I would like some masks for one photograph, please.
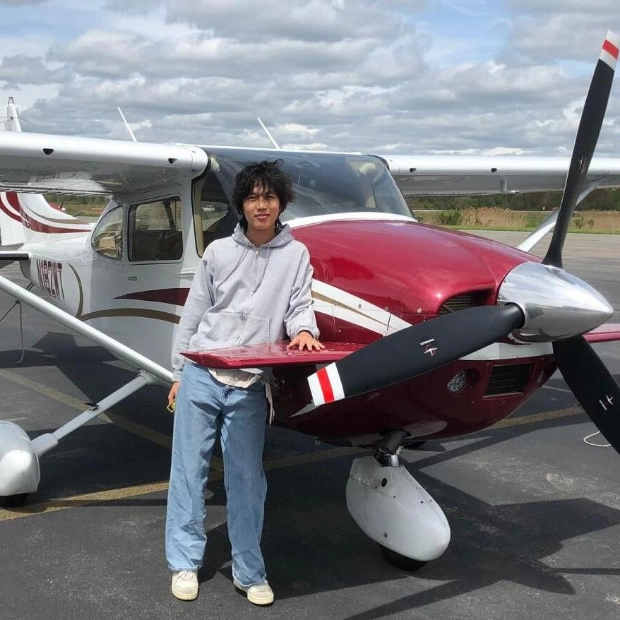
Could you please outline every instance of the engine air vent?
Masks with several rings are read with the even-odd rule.
[[[440,309],[439,314],[446,314],[473,307],[475,304],[474,293],[466,293],[464,294],[458,295],[446,300]]]
[[[489,300],[492,291],[486,290],[479,290],[459,294],[447,299],[442,305],[439,310],[440,315],[451,313],[477,306],[485,305]]]
[[[515,365],[500,365],[493,368],[485,393],[485,397],[524,393],[532,370],[533,364],[517,364]]]

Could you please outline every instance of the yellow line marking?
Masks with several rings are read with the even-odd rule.
[[[581,407],[575,406],[563,409],[513,418],[508,418],[497,423],[489,428],[491,430],[539,422],[576,415],[585,413]]]
[[[152,483],[68,497],[6,510],[0,508],[0,522],[51,513],[66,509],[93,505],[105,502],[111,502],[153,493],[162,492],[168,490],[168,480]],[[353,455],[370,451],[365,449],[340,447],[333,449],[283,458],[265,462],[264,466],[266,470],[274,470],[298,465],[324,461],[344,456]],[[223,471],[212,471],[209,476],[209,483],[223,480]]]
[[[170,449],[172,444],[172,439],[168,436],[112,413],[108,411],[99,415],[98,417],[119,427],[132,433],[149,440],[157,444]]]
[[[0,369],[0,377],[23,386],[77,410],[84,411],[89,408],[83,401],[24,377],[10,370]],[[171,449],[172,439],[168,436],[108,411],[100,413],[98,418],[115,425],[129,432],[167,448]],[[223,464],[220,458],[212,457],[211,468],[217,471],[223,471]]]
[[[62,403],[70,407],[83,411],[89,408],[84,402],[80,400],[31,380],[12,371],[4,369],[0,369],[0,377],[12,382],[28,388],[47,397]]]
[[[116,501],[148,494],[166,491],[168,487],[168,481],[152,483],[74,496],[7,510],[0,509],[0,522],[55,512],[71,508],[94,505],[99,503]],[[369,449],[362,448],[340,447],[331,449],[265,461],[264,466],[266,471],[321,462],[340,457],[370,453]],[[81,411],[85,410],[86,405],[79,400],[5,369],[0,369],[0,376]],[[583,410],[576,406],[559,410],[505,419],[492,426],[490,430],[498,429],[534,423],[581,414]],[[99,417],[111,422],[122,428],[165,447],[170,447],[171,439],[167,436],[111,413],[103,413]],[[219,481],[223,480],[223,464],[220,458],[212,457],[209,482]]]
[[[116,501],[137,496],[164,491],[168,488],[168,481],[154,483],[99,492],[52,500],[46,502],[5,510],[0,509],[0,522],[38,515],[51,513],[70,508],[83,507],[103,502]]]

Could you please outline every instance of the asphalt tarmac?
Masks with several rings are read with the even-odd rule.
[[[347,513],[344,491],[354,451],[316,443],[312,438],[275,428],[268,429],[265,458],[269,486],[263,548],[276,601],[270,608],[254,607],[232,588],[222,477],[217,462],[209,486],[208,513],[209,540],[198,600],[186,604],[169,594],[170,577],[164,561],[163,536],[172,419],[165,409],[165,390],[150,386],[69,436],[41,460],[41,487],[22,509],[0,510],[0,619],[221,619],[236,618],[373,620],[382,618],[519,619],[617,619],[620,613],[620,457],[612,449],[583,442],[595,430],[558,374],[509,418],[495,428],[457,440],[426,443],[421,450],[402,453],[413,475],[443,507],[452,527],[452,542],[444,556],[409,575],[385,562],[376,544],[365,537]],[[21,364],[19,312],[15,309],[0,323],[0,419],[15,421],[33,436],[52,431],[85,408],[83,403],[97,401],[130,379],[132,375],[106,352],[27,307],[23,309],[25,356]],[[597,288],[620,311],[620,236],[569,235],[565,250],[565,267]],[[620,344],[596,345],[596,349],[617,379],[620,374]],[[483,233],[515,245],[524,235]],[[17,282],[25,282],[13,264],[0,272]],[[0,318],[13,302],[0,293]],[[599,434],[587,441],[605,445]]]

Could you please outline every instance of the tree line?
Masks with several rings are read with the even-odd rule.
[[[562,193],[549,191],[523,194],[480,196],[435,197],[406,196],[406,200],[410,208],[414,211],[425,210],[447,210],[489,207],[496,207],[519,211],[549,211],[559,206],[561,199]],[[594,190],[579,206],[579,211],[613,211],[620,210],[620,191],[613,189]],[[76,206],[103,207],[107,204],[109,198],[100,196],[74,196],[59,194],[46,194],[48,201],[64,207]]]
[[[550,211],[559,206],[563,192],[549,191],[542,192],[507,195],[445,197],[429,197],[407,196],[406,200],[410,208],[415,212],[421,210],[455,210],[488,207],[504,208],[517,211]],[[613,211],[620,210],[620,191],[613,189],[603,189],[594,191],[582,201],[578,207],[580,211]]]

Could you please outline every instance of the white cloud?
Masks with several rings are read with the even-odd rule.
[[[465,6],[452,0],[293,0],[230,0],[221,3],[210,0],[96,0],[90,4],[77,0],[54,0],[39,3],[35,12],[23,2],[0,1],[4,7],[0,33],[0,84],[6,97],[12,94],[37,131],[127,139],[127,134],[116,109],[120,105],[139,140],[270,146],[269,140],[255,119],[260,116],[281,145],[309,148],[406,153],[558,153],[572,147],[578,117],[603,37],[609,25],[618,21],[615,0],[594,0],[586,6],[574,0],[510,0],[500,5],[490,0],[475,0]],[[620,91],[615,87],[599,144],[599,152],[617,154],[620,131]]]

